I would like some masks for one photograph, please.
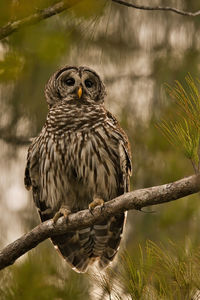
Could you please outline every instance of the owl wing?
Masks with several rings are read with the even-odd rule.
[[[126,213],[121,213],[111,217],[103,222],[94,225],[94,229],[96,238],[96,242],[94,248],[101,253],[99,261],[99,266],[104,269],[114,258],[118,252],[119,246],[121,239],[126,218]],[[107,126],[112,130],[107,130],[111,132],[111,138],[117,140],[118,144],[118,161],[118,171],[117,175],[119,180],[119,185],[117,188],[118,192],[118,196],[129,191],[130,187],[129,179],[132,172],[131,158],[131,154],[128,139],[124,131],[123,131],[115,117],[109,112],[107,112]],[[104,249],[102,252],[102,245],[104,245]]]
[[[42,136],[38,136],[40,137],[35,138],[30,146],[28,150],[27,161],[27,165],[26,163],[24,182],[25,186],[28,190],[32,189],[33,199],[36,206],[38,210],[38,212],[42,221],[45,221],[52,218],[54,216],[55,212],[53,212],[51,208],[47,207],[45,201],[41,198],[40,187],[41,183],[40,182],[39,161],[39,147],[41,140]]]
[[[37,141],[37,137],[32,143],[28,149],[27,162],[25,170],[24,184],[27,189],[28,190],[32,189],[33,194],[33,198],[36,205],[38,207],[40,201],[39,196],[39,169],[38,160]]]
[[[120,168],[120,172],[119,176],[120,180],[119,195],[129,191],[130,189],[130,176],[132,175],[132,171],[131,154],[130,147],[127,135],[126,134],[120,126],[116,118],[111,113],[107,111],[108,125],[113,129],[113,133],[117,134],[119,142],[119,152]]]

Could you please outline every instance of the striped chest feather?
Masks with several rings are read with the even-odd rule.
[[[40,166],[42,199],[46,199],[49,203],[51,207],[65,203],[69,205],[74,210],[88,208],[88,204],[93,201],[93,197],[99,197],[107,201],[117,196],[118,188],[119,152],[118,145],[115,139],[107,135],[102,126],[89,131],[67,132],[57,140],[53,135],[46,140],[46,146],[41,147],[40,152],[41,161]]]

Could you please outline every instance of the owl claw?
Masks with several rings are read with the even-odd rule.
[[[64,216],[64,219],[65,217],[67,221],[68,217],[68,216],[71,212],[68,207],[62,206],[56,214],[54,215],[53,220],[54,224],[57,222],[60,217]]]
[[[104,200],[100,198],[95,198],[89,205],[89,210],[92,215],[93,215],[93,211],[95,207],[100,206],[102,211],[104,204]]]

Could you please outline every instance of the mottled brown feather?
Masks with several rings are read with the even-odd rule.
[[[55,73],[48,82],[45,92],[50,109],[44,126],[41,132],[29,148],[25,173],[25,185],[28,189],[32,188],[34,202],[38,209],[41,220],[44,221],[53,217],[64,204],[73,212],[88,208],[89,203],[93,201],[95,197],[108,201],[117,196],[129,191],[129,177],[131,173],[131,157],[128,139],[115,117],[105,109],[103,102],[105,92],[105,88],[99,77],[93,70],[83,67],[65,67]],[[123,213],[112,217],[105,221],[84,229],[71,232],[52,238],[53,243],[72,268],[79,272],[85,272],[90,264],[97,260],[100,267],[104,268],[112,261],[116,254],[119,246],[123,230],[125,217]],[[87,78],[94,81],[94,89],[87,88],[85,82]],[[75,78],[74,87],[66,86],[65,81],[69,78]],[[80,100],[77,96],[77,89],[81,86],[84,94]]]

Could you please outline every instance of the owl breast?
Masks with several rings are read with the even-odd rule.
[[[46,149],[48,154],[45,158],[41,160],[40,168],[42,192],[41,198],[55,211],[62,205],[68,205],[72,211],[76,211],[88,208],[89,203],[92,202],[94,197],[98,197],[106,201],[117,196],[118,179],[117,172],[119,163],[117,159],[119,150],[117,142],[113,139],[109,139],[103,127],[99,127],[91,130],[67,132],[61,136],[58,140],[53,136],[49,138],[46,145]],[[39,156],[43,158],[43,153]],[[52,163],[54,167],[52,168]]]

